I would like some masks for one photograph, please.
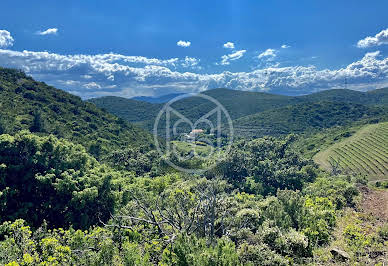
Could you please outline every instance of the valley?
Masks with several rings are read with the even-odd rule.
[[[35,80],[19,70],[0,68],[0,228],[0,263],[8,265],[101,265],[278,265],[307,264],[336,265],[342,261],[365,264],[383,262],[386,256],[388,227],[386,213],[388,145],[387,88],[365,92],[332,90],[301,96],[292,96],[218,89],[203,92],[223,105],[232,119],[234,129],[226,130],[227,121],[224,117],[220,132],[211,130],[210,124],[217,121],[217,115],[193,129],[188,123],[174,132],[169,140],[153,134],[154,120],[165,104],[109,96],[83,101],[78,97]],[[190,119],[200,118],[215,107],[199,97],[190,96],[173,103],[175,115],[171,115],[171,123],[181,123],[182,115]],[[167,125],[167,116],[162,116],[157,129],[162,129]],[[234,142],[229,143],[233,132]]]

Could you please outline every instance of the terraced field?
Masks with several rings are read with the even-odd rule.
[[[388,122],[364,126],[352,136],[342,141],[331,146],[327,149],[318,153],[313,159],[322,167],[328,170],[332,170],[333,166],[339,169],[344,173],[351,173],[367,175],[371,180],[388,179]]]

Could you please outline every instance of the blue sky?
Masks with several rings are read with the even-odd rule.
[[[366,90],[388,86],[388,1],[239,1],[235,0],[219,1],[88,1],[17,1],[3,0],[0,9],[0,66],[21,68],[37,79],[85,98],[112,95],[131,97],[141,95],[159,95],[175,92],[194,92],[219,87],[255,91],[265,91],[292,95],[301,94],[332,88],[343,88],[345,77],[349,83],[348,87],[359,90]]]

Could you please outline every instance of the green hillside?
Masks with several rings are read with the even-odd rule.
[[[297,104],[266,111],[256,114],[240,118],[234,121],[234,126],[235,134],[240,136],[255,137],[260,137],[264,135],[280,135],[284,134],[309,132],[314,130],[334,127],[348,125],[362,119],[366,121],[375,120],[384,120],[387,114],[386,109],[375,107],[369,107],[361,104],[334,102],[328,102],[322,102]]]
[[[61,90],[56,89],[42,82],[38,82],[27,76],[21,71],[10,69],[0,68],[0,133],[8,133],[13,134],[23,129],[43,135],[48,134],[53,134],[61,138],[65,138],[73,142],[84,145],[90,153],[97,157],[101,156],[105,151],[134,146],[145,146],[149,147],[151,142],[151,135],[142,129],[129,124],[123,120],[116,117],[111,114],[96,107],[94,104],[82,101],[79,97],[70,94]]]
[[[388,104],[388,88],[384,88],[382,89],[378,89],[366,92],[363,92],[346,89],[337,89],[327,90],[307,95],[303,96],[299,96],[297,97],[299,100],[304,102],[307,101],[313,102],[318,101],[344,102],[349,103],[356,103],[368,105],[381,105]]]
[[[119,97],[113,96],[107,96],[103,97],[90,99],[88,101],[94,104],[100,108],[107,110],[111,113],[116,115],[130,122],[139,122],[146,121],[154,119],[159,111],[163,105],[151,103]]]
[[[346,173],[353,173],[366,175],[373,179],[378,179],[387,178],[388,174],[388,122],[384,122],[365,126],[359,130],[352,136],[341,141],[320,152],[313,157],[315,161],[324,168],[331,171],[336,168]]]
[[[288,96],[268,94],[269,93],[240,91],[225,89],[216,89],[203,92],[203,94],[211,96],[222,104],[229,113],[233,120],[240,117],[289,104],[294,102],[293,98]],[[118,97],[102,97],[88,100],[102,108],[130,122],[142,122],[145,128],[151,129],[155,118],[158,112],[163,106],[163,104],[154,104]],[[172,107],[184,115],[189,118],[197,118],[207,113],[214,108],[214,104],[204,99],[197,97],[186,97],[172,104]]]
[[[215,99],[223,105],[233,120],[250,114],[256,113],[275,108],[290,104],[294,102],[293,97],[259,92],[252,92],[223,89],[213,89],[202,93]],[[187,97],[173,104],[173,107],[185,113],[189,116],[193,113],[193,116],[198,113],[204,114],[211,110],[214,105],[203,99],[196,97]]]
[[[340,89],[324,91],[307,95],[294,97],[258,92],[250,92],[225,89],[213,89],[202,93],[214,98],[222,104],[234,121],[237,135],[252,136],[274,135],[285,134],[292,132],[298,133],[313,128],[326,128],[338,125],[344,125],[350,122],[366,118],[373,118],[376,114],[380,120],[382,111],[370,106],[386,106],[388,101],[388,88],[365,92]],[[104,97],[89,100],[102,108],[128,121],[136,123],[146,129],[152,130],[156,115],[163,105],[143,102],[117,97]],[[190,119],[196,119],[210,111],[215,105],[201,98],[195,97],[188,97],[173,103],[172,107]],[[322,102],[330,102],[325,104]]]

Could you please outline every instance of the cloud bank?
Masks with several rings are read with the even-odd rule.
[[[358,41],[357,46],[357,47],[362,48],[366,48],[376,46],[385,45],[383,44],[388,44],[388,28],[384,30],[383,30],[374,36],[373,37],[369,36],[363,39]]]
[[[160,59],[135,56],[127,56],[113,53],[93,55],[63,55],[54,53],[27,51],[17,51],[0,49],[0,62],[7,67],[20,68],[39,80],[43,80],[50,84],[86,98],[110,95],[129,97],[140,95],[157,95],[175,92],[197,92],[222,87],[239,90],[256,91],[266,91],[298,95],[331,88],[344,88],[345,77],[348,82],[348,88],[366,90],[388,85],[388,58],[382,58],[379,52],[367,53],[359,60],[339,69],[318,69],[314,66],[303,66],[271,67],[244,72],[233,72],[225,71],[221,73],[213,74],[196,73],[192,71],[182,71],[185,67],[198,66],[200,61],[189,57],[183,58]],[[235,60],[243,56],[245,49],[226,56],[225,61]]]
[[[35,51],[17,51],[5,48],[13,45],[14,40],[9,32],[5,30],[0,30],[0,48],[0,58],[1,66],[21,69],[38,80],[42,80],[49,84],[85,98],[113,95],[125,97],[130,97],[142,95],[158,95],[176,92],[197,92],[220,87],[239,90],[254,91],[265,91],[293,95],[299,95],[327,89],[344,88],[346,79],[348,88],[365,91],[371,89],[388,86],[388,57],[383,57],[380,51],[366,53],[362,58],[344,67],[337,69],[319,69],[314,66],[281,66],[275,59],[279,50],[269,48],[255,57],[265,63],[265,67],[244,72],[235,72],[225,71],[218,73],[204,73],[203,69],[204,63],[198,58],[191,57],[162,59],[139,56],[133,56],[111,53],[90,55],[86,54],[63,54]],[[222,56],[219,65],[228,66],[233,61],[240,59],[246,54],[247,50],[234,50],[234,43],[228,42],[223,45],[228,49],[232,49],[231,53]],[[387,29],[372,37],[368,37],[360,41],[360,47],[365,47],[384,44],[386,40]],[[177,46],[188,47],[192,44],[188,41],[178,41]],[[282,44],[283,49],[290,47]],[[44,34],[53,34],[53,30],[49,29],[51,33]]]

